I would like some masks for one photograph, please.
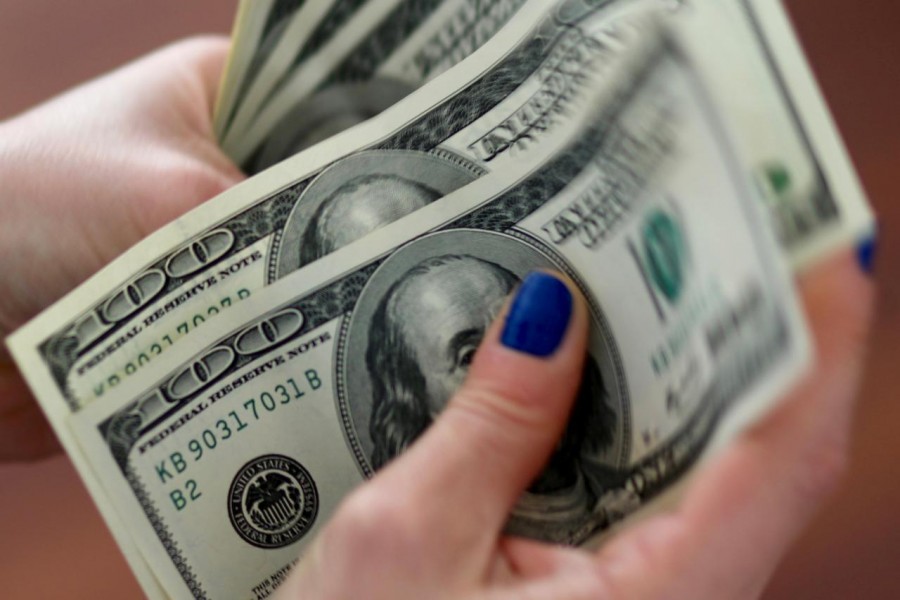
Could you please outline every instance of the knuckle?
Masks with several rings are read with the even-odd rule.
[[[209,164],[195,162],[188,166],[180,176],[184,185],[181,189],[185,189],[188,196],[197,203],[207,200],[220,194],[230,187],[230,181]]]
[[[230,186],[230,182],[212,166],[182,151],[166,149],[159,153],[154,164],[148,161],[152,166],[147,180],[159,182],[157,187],[149,192],[153,200],[140,205],[154,211],[167,208],[174,212],[166,216],[173,219],[184,211],[220,194]]]
[[[333,533],[340,538],[347,538],[359,542],[380,538],[385,533],[384,528],[386,521],[383,514],[384,501],[377,495],[365,492],[361,492],[352,495],[339,510],[333,522],[334,524]]]
[[[457,407],[470,418],[483,422],[491,427],[504,430],[511,429],[519,431],[541,426],[544,420],[534,403],[527,398],[527,390],[499,390],[483,385],[464,388],[457,400]]]
[[[176,52],[181,56],[188,56],[193,57],[202,62],[221,53],[226,52],[229,46],[229,42],[227,37],[219,35],[207,34],[193,35],[172,43],[169,48],[172,52]]]
[[[614,594],[613,589],[606,570],[600,564],[592,554],[583,554],[579,552],[568,557],[572,564],[567,567],[569,570],[567,579],[570,587],[567,596],[578,600],[595,600],[599,598],[617,598],[631,597],[625,594]]]
[[[356,565],[367,565],[367,555],[374,544],[378,543],[381,533],[377,528],[378,522],[371,511],[365,510],[366,506],[359,494],[352,494],[339,508],[320,535],[316,546],[320,563],[330,565],[337,570],[343,567],[352,568]]]
[[[532,412],[504,396],[480,388],[467,391],[456,398],[452,410],[455,418],[451,420],[470,443],[475,446],[474,451],[487,456],[503,456],[506,449],[513,445],[520,447],[531,443],[547,429],[546,419],[539,419]]]
[[[676,515],[658,516],[652,526],[640,526],[630,531],[628,535],[614,539],[602,549],[594,566],[594,575],[598,585],[602,586],[605,593],[602,597],[617,598],[645,597],[652,585],[642,586],[643,594],[637,597],[633,579],[635,574],[654,573],[656,582],[675,582],[688,576],[694,557],[691,541],[693,534]],[[684,548],[683,552],[675,553],[667,551],[674,547]],[[672,598],[679,597],[674,590],[670,590]]]
[[[345,547],[350,546],[372,547],[372,543],[382,547],[389,541],[395,543],[404,543],[407,539],[409,513],[398,500],[376,488],[364,488],[351,495],[339,509],[328,532],[333,542]]]

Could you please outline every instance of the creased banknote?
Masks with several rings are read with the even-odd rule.
[[[241,0],[232,37],[232,49],[222,81],[214,115],[214,126],[218,139],[223,139],[233,119],[236,108],[244,104],[251,86],[261,72],[271,61],[271,57],[279,40],[296,34],[289,26],[307,0]]]
[[[586,11],[575,23],[556,19],[519,18],[510,34],[516,42],[497,40],[482,57],[492,60],[450,73],[380,118],[322,144],[229,191],[148,238],[76,291],[65,308],[61,304],[15,335],[10,345],[17,356],[30,329],[39,338],[30,352],[38,351],[38,393],[49,412],[67,413],[104,396],[166,356],[208,322],[226,314],[266,285],[376,228],[420,208],[490,172],[497,172],[534,152],[595,86],[603,85],[604,73],[615,60],[625,38],[639,34],[636,29],[611,23],[603,9]],[[340,209],[353,212],[353,225],[320,231],[320,239],[310,240],[314,232],[307,225],[325,199],[340,192],[345,199]],[[31,359],[20,356],[23,365],[33,364]],[[345,183],[356,191],[345,195]]]
[[[298,15],[296,31],[286,32],[279,47],[236,112],[232,127],[222,142],[226,152],[249,173],[256,173],[321,140],[383,111],[429,80],[468,56],[495,34],[526,1],[520,0],[354,0],[313,3]],[[321,11],[327,9],[317,30],[313,32],[298,31],[310,18],[305,14],[317,8]],[[530,9],[540,16],[548,9],[546,5]]]
[[[233,310],[231,320],[245,320],[237,329],[221,320],[201,351],[149,385],[128,384],[129,398],[122,403],[94,402],[68,421],[105,492],[99,499],[121,513],[167,592],[178,598],[267,597],[343,496],[408,447],[424,430],[463,379],[483,332],[517,282],[534,268],[558,268],[572,277],[589,301],[592,328],[587,359],[572,418],[557,451],[512,512],[507,531],[539,539],[578,545],[627,515],[651,505],[699,461],[772,404],[805,366],[810,350],[787,265],[723,121],[684,47],[668,35],[654,35],[654,41],[619,55],[601,85],[532,154],[284,277]],[[346,212],[324,209],[309,217],[318,232],[351,219]],[[324,207],[340,205],[341,194],[322,199]]]
[[[184,581],[183,573],[153,574],[131,538],[133,518],[146,525],[147,513],[142,509],[121,515],[120,499],[110,503],[109,488],[134,503],[135,491],[107,481],[109,464],[89,461],[68,429],[68,417],[100,398],[109,402],[76,419],[84,440],[96,438],[96,425],[149,388],[163,372],[169,374],[234,325],[266,314],[270,307],[291,299],[265,289],[300,268],[306,275],[293,288],[314,291],[337,273],[348,272],[371,256],[368,244],[338,248],[420,208],[424,225],[440,199],[458,189],[542,157],[571,124],[571,116],[603,83],[619,54],[637,30],[633,15],[662,11],[680,19],[697,18],[695,7],[714,6],[722,14],[708,21],[706,30],[736,43],[709,42],[714,51],[693,53],[693,60],[713,75],[706,90],[714,103],[724,107],[721,128],[735,135],[731,145],[741,176],[751,178],[757,200],[766,204],[783,246],[800,266],[838,245],[847,243],[871,225],[871,217],[858,183],[778,1],[673,2],[626,0],[546,2],[531,0],[484,49],[375,120],[301,154],[157,233],[10,339],[10,347],[149,596],[160,596],[158,581]],[[353,9],[328,19],[333,3],[272,2],[263,17],[245,21],[257,50],[243,55],[245,74],[272,70],[275,53],[297,30],[315,41],[300,61],[309,60],[354,14]],[[379,69],[412,73],[413,88],[426,79],[421,58],[433,59],[435,72],[444,70],[462,55],[410,51],[415,48],[446,48],[409,40],[426,33],[446,42],[449,32],[419,27]],[[550,527],[550,539],[577,540],[645,501],[639,492],[617,489],[570,527]],[[335,122],[304,140],[282,119],[279,142],[268,145],[277,160],[355,120]],[[578,221],[581,208],[576,204],[549,227],[564,239],[586,236],[593,220]],[[141,542],[156,567],[176,559],[159,553],[157,531],[135,528],[153,542]],[[356,481],[379,465],[370,448],[356,455]],[[267,337],[292,323],[291,317],[259,320],[259,336]],[[256,596],[262,596],[285,572],[281,568],[257,579]],[[651,229],[661,232],[660,248],[671,248],[670,226],[659,220]],[[552,266],[566,268],[570,259],[552,252],[536,244]],[[248,78],[228,92],[240,99],[253,91]],[[340,363],[328,363],[322,372],[335,381],[341,381]],[[527,497],[517,511],[520,516],[547,511],[539,501],[529,513]],[[208,443],[203,430],[220,428],[218,417],[190,439]],[[321,8],[321,18],[299,20],[300,12]],[[405,230],[394,228],[390,243],[410,239]],[[363,222],[341,221],[342,205]],[[158,506],[180,502],[171,489]],[[509,4],[469,2],[467,9]],[[110,450],[97,442],[91,460]],[[654,440],[654,427],[645,427],[644,439]],[[193,496],[182,481],[182,501]],[[342,186],[353,180],[358,197]],[[598,494],[597,485],[589,484],[587,496]],[[237,373],[238,365],[228,365],[228,376]],[[274,11],[275,4],[296,13]],[[484,230],[509,236],[508,230]],[[167,473],[180,473],[174,462]]]
[[[116,300],[82,304],[94,317],[85,313],[63,337],[75,342],[68,355],[74,361],[60,369],[51,367],[61,377],[49,376],[46,367],[38,367],[35,378],[22,369],[62,443],[94,497],[100,497],[96,476],[80,453],[79,446],[64,426],[65,415],[100,397],[116,402],[113,392],[124,382],[154,367],[192,333],[219,313],[225,313],[265,283],[266,274],[257,262],[274,236],[261,230],[259,225],[283,223],[306,185],[330,163],[326,155],[309,152],[300,164],[272,178],[264,177],[215,200],[222,209],[230,196],[238,203],[228,213],[245,215],[232,223],[239,227],[230,231],[238,241],[236,252],[216,253],[216,242],[221,240],[221,227],[187,245],[177,238],[184,236],[184,224],[176,224],[144,243],[146,250],[136,249],[137,269],[146,269],[147,250],[156,254],[161,245],[171,247],[180,260],[195,259],[203,266],[196,272],[166,281],[156,309],[119,312],[114,307],[133,300],[141,304],[155,299],[147,294],[147,282],[158,282],[157,275],[172,276],[170,256],[157,263],[159,268],[151,268],[114,293]],[[487,89],[492,93],[474,97],[471,103],[460,101],[459,86],[465,87],[466,77],[456,78],[432,89],[433,96],[416,103],[420,114],[396,110],[394,118],[370,130],[366,138],[372,147],[382,137],[421,130],[429,109],[433,119],[447,113],[449,104],[455,100],[457,108],[473,106],[472,121],[476,122],[530,78],[530,86],[519,91],[519,101],[527,103],[530,96],[559,85],[558,101],[545,108],[551,113],[572,99],[579,71],[591,65],[581,65],[568,73],[563,70],[569,54],[577,58],[578,47],[569,52],[563,43],[553,56],[542,57],[532,50],[519,69],[513,53],[493,77],[486,77],[474,91]],[[158,598],[156,579],[134,547],[127,528],[111,505],[97,504],[146,593]],[[421,154],[413,164],[444,167],[430,184],[445,193],[462,185],[488,169],[465,171],[466,164],[457,169],[450,153]],[[507,54],[503,44],[495,44],[482,68],[472,70],[475,77]],[[201,223],[221,223],[221,217],[201,209],[194,226],[200,231],[208,228]],[[505,107],[481,120],[487,128],[504,119],[513,108]],[[75,340],[92,321],[100,326],[86,346]],[[344,139],[330,149],[331,161],[346,154],[353,145]],[[526,35],[537,20],[532,12],[532,20],[521,22],[513,34]],[[69,375],[92,378],[97,385],[69,384]],[[433,141],[414,134],[405,143],[440,144],[439,136]],[[245,248],[240,231],[259,241],[258,248]],[[125,318],[104,325],[94,319],[105,319],[117,313]],[[113,265],[106,271],[115,281],[121,274],[120,266]],[[388,156],[392,168],[401,168],[401,156]],[[188,309],[187,320],[172,321],[171,317]],[[249,288],[239,281],[252,271]],[[127,346],[138,342],[141,349],[134,353]],[[99,285],[114,287],[119,284],[108,281]],[[461,128],[471,123],[464,120],[455,124]],[[131,356],[123,363],[117,362],[127,354]],[[31,361],[20,356],[21,365]],[[550,48],[559,40],[549,39]],[[258,206],[248,211],[247,203]],[[441,132],[450,135],[455,132],[445,129]],[[79,357],[86,359],[78,367]]]
[[[469,59],[375,119],[300,154],[201,207],[146,240],[13,336],[9,345],[52,422],[111,391],[174,351],[185,339],[262,288],[328,250],[526,156],[565,118],[568,103],[577,102],[589,80],[600,76],[629,30],[626,18],[640,13],[633,2],[562,2],[547,20],[534,16],[541,0],[534,0],[521,10],[501,33]],[[780,46],[760,54],[756,29],[733,27],[737,18],[715,20],[709,27],[721,29],[721,37],[751,40],[737,46],[743,53],[731,51],[741,69],[728,62],[725,82],[713,91],[727,111],[744,168],[755,176],[762,202],[778,202],[778,211],[821,205],[820,218],[782,238],[792,254],[806,255],[850,240],[870,223],[871,217],[833,128],[823,126],[809,132],[797,118],[799,106],[819,121],[828,120],[820,101],[796,67],[788,72],[793,88],[780,87],[786,76],[765,58],[775,52],[790,66],[801,60]],[[307,220],[324,196],[330,195],[349,170],[368,182],[358,193],[375,207],[387,196],[401,198],[390,212],[370,217],[361,209],[362,223],[328,234],[325,246],[306,245]],[[753,90],[742,103],[728,104],[743,89]],[[734,4],[728,10],[743,18],[744,7]],[[371,178],[379,173],[395,175],[394,180]],[[724,10],[725,2],[709,10]]]

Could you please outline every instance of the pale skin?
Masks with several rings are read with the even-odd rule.
[[[831,258],[802,277],[799,284],[815,340],[818,367],[774,412],[696,473],[678,507],[621,532],[597,552],[556,547],[502,536],[504,518],[550,454],[563,428],[579,379],[586,341],[587,312],[579,299],[562,347],[548,359],[538,359],[507,349],[498,342],[499,323],[489,327],[464,384],[432,427],[405,453],[344,501],[280,591],[282,598],[652,599],[751,598],[758,596],[780,558],[837,482],[847,458],[847,440],[873,302],[873,288],[849,253]],[[176,45],[0,125],[0,251],[5,258],[0,276],[0,336],[8,334],[149,232],[242,179],[240,173],[219,151],[211,135],[211,108],[227,47],[223,40],[201,39]],[[0,460],[38,459],[59,449],[20,377],[4,354],[0,375]]]
[[[221,39],[196,39],[168,48],[0,124],[0,254],[4,255],[0,309],[0,338],[6,336],[143,237],[184,212],[240,181],[243,176],[219,149],[212,135],[211,112],[228,45]],[[0,460],[36,458],[58,450],[58,444],[2,346],[0,353]]]

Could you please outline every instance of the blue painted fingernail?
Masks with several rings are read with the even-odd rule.
[[[501,337],[502,344],[512,349],[539,357],[548,357],[554,353],[564,338],[572,312],[573,302],[571,293],[566,285],[557,278],[543,272],[536,272],[527,276],[519,288],[510,308]]]
[[[873,232],[870,236],[864,239],[857,247],[857,257],[862,270],[867,274],[872,275],[874,271],[875,263],[877,252],[877,233]]]

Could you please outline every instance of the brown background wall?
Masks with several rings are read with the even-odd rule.
[[[856,429],[852,467],[844,486],[791,553],[765,596],[772,600],[789,599],[900,598],[900,479],[895,465],[900,455],[896,423],[900,423],[900,405],[894,402],[900,385],[900,369],[895,364],[896,341],[900,332],[900,285],[890,276],[900,255],[900,203],[891,199],[900,189],[896,182],[900,167],[900,4],[890,0],[786,0],[815,70],[880,219],[881,243],[877,277],[880,287],[878,317]],[[79,3],[54,0],[0,0],[0,120],[53,94],[174,39],[200,32],[228,32],[234,12],[233,0],[85,0]],[[141,593],[66,457],[60,457],[36,464],[0,467],[0,596],[10,598],[138,598]]]

